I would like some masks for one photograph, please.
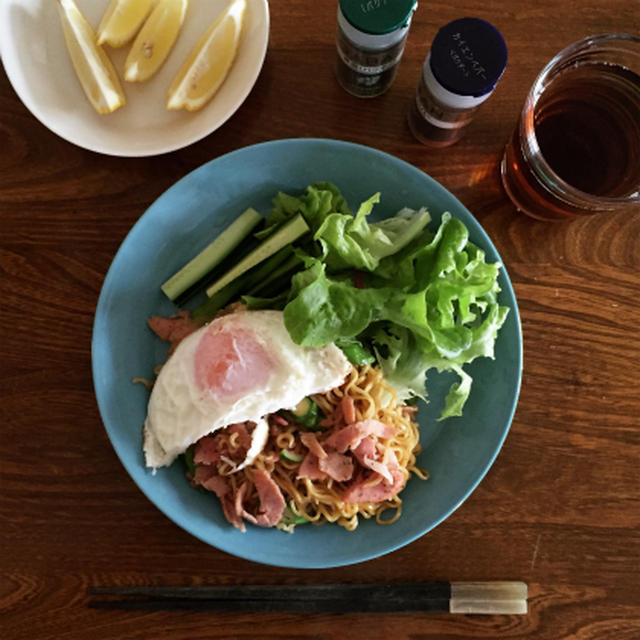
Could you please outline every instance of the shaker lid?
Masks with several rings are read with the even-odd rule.
[[[417,6],[417,0],[339,0],[339,8],[346,19],[351,25],[360,31],[374,35],[380,35],[389,33],[406,26]]]
[[[477,18],[465,17],[454,21],[441,28],[434,38],[430,52],[430,67],[434,77],[443,88],[456,95],[479,97],[490,93],[500,78],[505,68],[507,60],[507,50],[505,42],[499,31],[487,21]]]

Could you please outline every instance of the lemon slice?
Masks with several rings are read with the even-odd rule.
[[[96,34],[91,26],[82,14],[73,0],[58,0],[58,8],[66,44],[74,68],[81,85],[89,101],[96,111],[101,114],[110,113],[125,104],[126,100],[123,90],[113,65],[105,52],[96,42]]]
[[[188,56],[172,83],[168,92],[167,109],[179,110],[183,108],[191,111],[199,109],[210,100],[223,83],[234,61],[238,47],[247,0],[232,0],[225,10],[213,22]]]
[[[125,80],[131,82],[148,80],[161,67],[174,44],[184,20],[189,0],[159,0],[138,34],[125,61],[124,72]]]
[[[154,0],[111,0],[98,28],[98,45],[107,44],[113,47],[121,47],[134,37],[151,9]]]

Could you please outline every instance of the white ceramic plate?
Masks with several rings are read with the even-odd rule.
[[[241,43],[236,60],[222,87],[210,102],[198,112],[168,111],[165,107],[167,89],[185,58],[208,26],[226,5],[229,0],[191,0],[182,30],[174,47],[160,71],[146,83],[123,83],[128,104],[109,115],[100,115],[95,112],[86,98],[72,67],[64,40],[55,0],[0,0],[0,51],[5,70],[15,90],[25,105],[39,121],[62,138],[87,149],[115,156],[150,156],[176,150],[199,140],[219,128],[240,106],[252,88],[260,72],[266,52],[269,33],[269,12],[267,0],[248,0]],[[78,6],[95,29],[99,23],[109,0],[76,0]],[[122,71],[129,45],[116,49],[105,47],[122,80]]]

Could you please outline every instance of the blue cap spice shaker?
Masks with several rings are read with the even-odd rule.
[[[381,94],[390,87],[395,77],[398,65],[402,56],[412,17],[417,5],[417,0],[339,0],[338,10],[336,74],[339,82],[346,91],[358,97],[373,97]]]
[[[506,66],[507,58],[507,49],[503,38],[497,29],[487,21],[476,18],[466,17],[454,21],[441,28],[436,35],[424,64],[416,95],[408,114],[409,127],[416,139],[426,145],[437,147],[448,146],[459,140],[478,107],[491,95]]]

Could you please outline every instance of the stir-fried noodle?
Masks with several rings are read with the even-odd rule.
[[[218,464],[218,473],[226,477],[234,496],[243,485],[243,504],[257,507],[259,500],[252,478],[253,470],[260,469],[266,471],[279,487],[294,517],[301,517],[315,524],[337,523],[350,531],[358,527],[359,517],[374,518],[379,524],[389,524],[396,521],[402,513],[402,499],[398,494],[379,502],[350,503],[342,500],[346,484],[329,478],[318,480],[298,476],[300,462],[284,459],[279,455],[283,450],[289,452],[292,458],[302,459],[309,452],[299,437],[307,431],[292,421],[277,420],[275,416],[270,419],[270,436],[264,449],[251,465],[239,471],[234,470],[233,454],[241,449],[238,433],[227,430],[218,434],[219,446],[229,452]],[[394,391],[385,381],[379,369],[367,365],[352,369],[342,386],[325,393],[312,396],[325,416],[321,423],[327,434],[355,421],[376,420],[392,427],[396,433],[389,439],[377,438],[376,447],[381,463],[386,464],[394,455],[404,478],[403,487],[411,473],[427,480],[428,474],[416,466],[416,456],[420,451],[418,426],[414,418],[416,408],[399,404]],[[374,473],[367,486],[383,482],[382,476]],[[283,522],[278,527],[289,530],[290,526]],[[352,415],[345,416],[345,409]]]

